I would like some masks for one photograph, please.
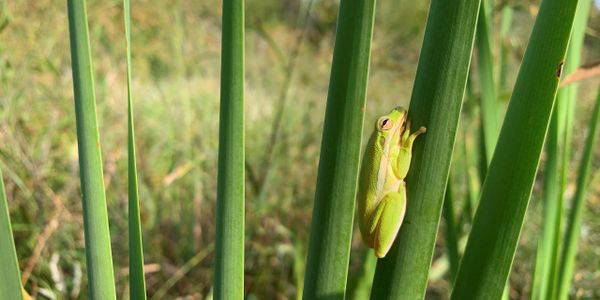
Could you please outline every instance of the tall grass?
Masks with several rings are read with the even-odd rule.
[[[214,281],[214,295],[216,299],[243,299],[244,295],[244,166],[245,157],[244,132],[244,0],[223,0],[221,68],[221,101],[219,127],[219,150],[216,225],[216,251]]]
[[[560,229],[558,221],[560,217],[560,210],[562,206],[559,202],[559,154],[561,136],[559,128],[559,112],[562,111],[562,106],[557,103],[556,107],[552,113],[546,145],[547,151],[547,158],[545,163],[544,194],[542,231],[538,243],[532,283],[532,299],[547,299],[548,286],[551,282],[550,270],[554,262],[552,253],[558,245],[558,238],[556,229]]]
[[[350,245],[352,234],[358,167],[363,126],[364,112],[371,49],[371,43],[374,19],[375,0],[360,1],[342,0],[340,4],[333,58],[319,163],[315,197],[303,294],[303,299],[344,299],[346,286]]]
[[[10,220],[8,205],[5,192],[2,173],[0,169],[0,271],[0,292],[1,298],[18,300],[19,299],[23,299],[23,293],[22,293],[20,273]]]
[[[410,105],[409,116],[414,127],[424,126],[428,128],[425,138],[416,141],[413,152],[414,156],[406,181],[407,191],[407,208],[405,220],[397,239],[386,257],[378,261],[371,299],[422,299],[426,293],[428,275],[437,233],[456,135],[457,128],[470,65],[480,0],[464,0],[456,1],[434,0],[431,5]]]
[[[577,1],[544,0],[541,5],[517,80],[492,161],[484,183],[481,198],[467,246],[452,293],[452,299],[497,299],[501,297],[509,274],[533,185],[548,124],[552,110],[577,4]]]
[[[585,197],[587,193],[590,180],[590,174],[594,152],[596,145],[598,127],[600,123],[600,89],[599,87],[595,105],[592,112],[587,139],[580,166],[577,181],[576,193],[573,199],[573,203],[569,217],[561,254],[557,287],[558,291],[556,295],[559,300],[568,299],[571,282],[573,277],[575,262],[578,246],[578,242],[580,234],[583,211],[585,203]]]
[[[477,26],[476,42],[477,52],[478,71],[480,87],[480,105],[482,134],[486,167],[490,163],[496,144],[498,136],[499,119],[498,112],[498,105],[496,101],[496,84],[494,80],[493,57],[489,24],[487,1],[482,1],[480,8]]]
[[[127,91],[128,113],[128,196],[129,207],[128,212],[129,225],[129,271],[130,299],[138,299],[142,300],[146,299],[146,291],[144,269],[144,262],[140,215],[138,191],[138,180],[136,164],[136,154],[133,111],[132,87],[131,78],[131,6],[129,0],[124,0],[124,20],[126,47],[127,73]]]
[[[458,228],[454,213],[454,204],[455,200],[453,194],[452,177],[449,176],[444,198],[443,217],[445,221],[445,236],[446,250],[448,255],[449,267],[449,273],[450,283],[454,280],[458,271],[459,263],[460,259],[458,241],[458,233],[457,235]]]
[[[508,74],[508,69],[510,65],[509,61],[510,47],[510,31],[512,27],[513,19],[513,7],[507,3],[505,3],[501,10],[501,18],[499,34],[499,40],[500,54],[498,57],[497,79],[498,92],[502,91],[506,86]]]
[[[120,231],[129,223],[129,275],[125,269],[116,273],[114,284],[104,182],[122,200],[125,147],[108,148],[107,175],[103,177],[85,0],[67,0],[84,216],[89,299],[115,299],[116,292],[126,293],[126,276],[129,280],[129,299],[155,299],[201,295],[206,298],[416,299],[445,297],[446,288],[454,282],[453,299],[499,299],[506,294],[507,283],[545,136],[552,112],[543,196],[554,200],[546,212],[546,233],[551,239],[540,247],[532,299],[568,299],[600,125],[600,94],[594,107],[565,235],[561,233],[563,200],[571,196],[567,191],[572,126],[576,124],[574,88],[563,89],[553,105],[561,65],[577,1],[543,0],[499,141],[501,100],[510,68],[507,42],[495,43],[502,48],[498,54],[493,44],[498,33],[503,41],[509,37],[513,8],[503,3],[493,6],[493,0],[432,0],[409,111],[412,127],[426,126],[429,132],[416,141],[408,180],[408,210],[403,227],[386,259],[377,260],[371,250],[351,240],[364,111],[387,111],[389,108],[365,109],[372,46],[377,70],[370,76],[378,81],[371,87],[373,98],[396,97],[395,85],[408,79],[387,68],[403,69],[412,52],[403,31],[398,37],[378,36],[372,44],[376,1],[284,1],[299,7],[299,23],[294,27],[276,19],[258,24],[257,34],[248,36],[250,50],[264,51],[264,56],[250,60],[246,76],[244,0],[224,0],[221,15],[214,3],[183,4],[183,2],[166,6],[175,9],[148,22],[148,9],[141,5],[135,8],[136,38],[147,47],[168,44],[164,61],[155,53],[159,51],[144,48],[133,53],[140,59],[138,76],[144,101],[136,102],[144,117],[139,146],[145,159],[137,161],[133,109],[131,0],[123,0],[127,67],[128,223],[124,218],[111,219]],[[48,121],[29,121],[45,115],[22,109],[29,98],[27,88],[0,89],[0,119],[8,119],[9,126],[0,128],[0,154],[4,173],[11,179],[6,192],[19,205],[11,214],[19,256],[30,256],[26,273],[34,272],[27,286],[39,299],[54,293],[56,297],[82,297],[65,291],[86,285],[68,277],[78,269],[78,245],[65,249],[64,234],[51,238],[55,219],[39,236],[31,218],[44,219],[44,199],[49,194],[70,224],[78,206],[71,203],[77,183],[72,183],[70,140],[55,142],[56,134],[73,121],[62,117],[63,107],[57,109],[61,120],[56,128],[42,132],[52,138],[32,134],[31,147],[19,134],[40,132],[39,127],[53,125]],[[0,299],[28,299],[20,278],[4,186],[0,180]],[[340,2],[337,32],[325,116],[306,271],[305,240],[323,101],[311,101],[321,90],[327,71],[328,29],[332,23],[320,21],[324,10],[333,21]],[[100,14],[100,24],[91,31],[111,39],[99,39],[99,49],[110,52],[102,61],[121,61],[121,45],[105,42],[121,35],[119,14]],[[252,131],[252,144],[271,146],[266,150],[245,149],[245,91],[249,100],[263,96],[261,106],[274,99],[273,124],[264,125],[264,110],[249,106],[249,131],[259,127],[258,133]],[[563,76],[577,68],[586,15],[580,8],[591,0],[580,0]],[[145,249],[160,269],[145,281],[139,196],[144,198],[144,228],[165,233]],[[114,121],[124,114],[121,100],[116,109],[110,106],[118,94],[106,94],[107,103],[99,106],[113,136],[125,136],[125,127]],[[0,85],[9,88],[21,62],[3,54],[12,45],[0,43]],[[222,34],[218,176],[216,176],[216,137],[198,133],[198,126],[216,135],[219,34]],[[18,25],[18,9],[13,15],[0,11],[0,32]],[[41,74],[49,67],[58,79],[64,68],[51,57],[35,71]],[[106,91],[125,74],[108,73],[102,81]],[[442,213],[446,223],[443,242],[437,244],[438,224]],[[189,30],[190,19],[216,18],[201,23],[203,30]],[[511,294],[526,297],[522,282],[515,282]],[[459,264],[468,229],[473,228],[462,265]],[[151,27],[174,18],[175,30]],[[42,90],[44,93],[64,100],[61,88]],[[166,116],[182,117],[173,124],[155,121]],[[471,60],[479,69],[467,84]],[[154,97],[184,105],[156,105]],[[217,190],[215,220],[211,211],[214,190]],[[166,43],[153,35],[171,31]],[[195,253],[196,242],[207,241],[205,249]],[[205,271],[214,257],[214,278]],[[138,179],[136,162],[148,172]],[[253,201],[245,213],[245,191]],[[197,49],[190,40],[209,41]],[[114,237],[123,251],[125,236]],[[279,0],[265,1],[266,12]],[[43,261],[57,252],[61,260]],[[493,23],[501,21],[500,32],[494,32]],[[282,64],[283,69],[271,68],[273,60]],[[519,12],[517,26],[527,22]],[[463,108],[465,85],[470,93]],[[459,147],[455,147],[460,116]],[[416,27],[405,19],[398,24]],[[349,261],[351,249],[358,259]],[[18,170],[22,159],[27,171]],[[27,247],[37,244],[31,256]],[[243,78],[251,79],[248,91]],[[184,127],[184,139],[176,141]],[[376,88],[395,90],[386,94]],[[148,84],[146,76],[157,76]],[[39,161],[51,161],[51,168]],[[75,227],[66,236],[78,233]],[[249,192],[243,182],[252,184]]]
[[[549,279],[550,283],[548,291],[548,296],[553,299],[558,298],[560,280],[559,277],[563,239],[563,230],[564,210],[565,198],[570,167],[572,137],[574,120],[577,98],[578,84],[572,84],[560,89],[557,96],[557,101],[562,102],[562,111],[558,111],[564,115],[561,125],[562,129],[557,132],[558,134],[563,133],[562,142],[563,148],[561,160],[561,171],[559,174],[559,181],[558,185],[559,189],[557,208],[559,212],[554,225],[554,245],[552,253],[552,262],[549,275]],[[583,47],[584,38],[587,26],[587,21],[592,1],[590,0],[581,0],[578,4],[572,32],[563,73],[568,74],[575,72],[580,65]]]
[[[89,296],[93,299],[115,299],[116,295],[112,259],[109,228],[105,195],[103,171],[99,137],[96,119],[96,107],[92,63],[89,43],[87,17],[85,0],[68,0],[68,10],[75,105],[80,172],[81,189],[83,198],[83,210]]]
[[[572,135],[577,89],[577,84],[572,84],[559,89],[548,133],[547,154],[544,187],[544,203],[543,207],[544,213],[542,234],[538,244],[532,289],[532,299],[555,299],[558,291],[558,277],[563,228],[565,193],[567,178],[570,169],[569,165],[571,154]],[[578,5],[566,59],[563,72],[565,75],[573,72],[580,66],[583,42],[589,11],[592,0],[581,0]]]

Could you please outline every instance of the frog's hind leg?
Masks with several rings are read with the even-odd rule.
[[[399,192],[391,192],[384,196],[375,211],[371,231],[373,235],[372,245],[375,251],[375,255],[380,258],[384,257],[391,247],[399,231],[401,225],[403,221],[406,209],[406,197],[404,185],[402,182]]]

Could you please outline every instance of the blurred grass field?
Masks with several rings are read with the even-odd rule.
[[[218,135],[221,1],[166,1],[132,1],[133,88],[135,103],[140,194],[148,295],[164,294],[166,298],[203,299],[211,294]],[[246,145],[247,165],[245,283],[249,299],[294,299],[302,284],[322,126],[331,62],[337,6],[334,0],[315,1],[307,20],[303,16],[307,1],[246,0]],[[0,2],[0,166],[3,170],[18,255],[27,290],[38,299],[85,299],[85,257],[66,8],[62,2],[44,0],[33,3],[22,1]],[[88,1],[90,34],[95,73],[99,120],[118,298],[127,296],[127,190],[125,45],[121,1]],[[428,8],[427,3],[403,0],[378,2],[369,85],[365,135],[376,117],[397,105],[408,105]],[[577,295],[589,300],[600,297],[600,150],[596,152],[574,283]],[[461,203],[467,199],[467,184],[477,184],[477,165],[472,163],[478,150],[477,85],[466,97],[455,150],[453,172],[455,198]],[[528,296],[541,215],[540,197],[543,167],[537,181],[510,281],[513,300]],[[498,93],[504,110],[533,23],[538,1],[517,2],[509,40],[493,42],[510,44],[507,85]],[[574,133],[573,166],[567,192],[573,193],[575,176],[598,78],[581,82]],[[439,236],[428,296],[433,299],[444,298],[450,288],[444,271],[443,238]],[[593,8],[585,40],[584,64],[600,60],[600,10]],[[361,252],[365,249],[356,233],[352,246],[350,282],[359,276]],[[280,116],[280,131],[273,133]]]

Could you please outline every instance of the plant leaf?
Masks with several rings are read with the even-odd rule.
[[[491,164],[484,183],[480,202],[452,294],[451,299],[499,299],[502,295],[512,264],[525,213],[531,193],[547,128],[552,110],[577,4],[578,1],[544,0],[541,5],[517,80]]]
[[[480,1],[476,0],[458,0],[454,1],[432,0],[409,112],[413,128],[427,126],[427,134],[415,142],[411,167],[406,181],[408,202],[406,216],[397,239],[386,257],[378,261],[371,299],[423,299],[426,291],[429,270],[431,263],[455,141],[458,123],[470,65]]]
[[[91,54],[89,43],[86,4],[85,0],[68,0],[68,11],[72,66],[74,86],[75,106],[80,172],[81,188],[83,199],[83,211],[89,296],[93,299],[115,299],[116,295],[112,259],[109,229],[99,137],[96,119],[96,105]]]

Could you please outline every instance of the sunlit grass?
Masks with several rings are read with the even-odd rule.
[[[131,43],[133,48],[131,94],[135,104],[140,224],[143,228],[148,296],[154,299],[185,297],[210,297],[216,288],[213,276],[217,174],[221,16],[221,6],[206,2],[163,2],[148,6],[133,0]],[[244,4],[252,12],[245,37],[247,55],[245,83],[245,159],[258,174],[260,188],[245,190],[243,294],[246,298],[301,298],[319,152],[331,63],[337,7],[336,1],[318,1],[307,15],[291,1],[266,0]],[[77,156],[71,82],[65,7],[60,2],[32,7],[15,1],[2,4],[0,23],[0,164],[3,168],[13,232],[22,267],[33,266],[25,288],[37,297],[82,298],[87,290]],[[89,2],[90,35],[97,81],[98,127],[102,137],[102,154],[113,252],[117,298],[127,298],[129,280],[135,273],[127,270],[128,237],[127,134],[125,50],[122,7],[114,2]],[[464,100],[452,162],[452,177],[446,190],[452,197],[455,230],[438,232],[426,297],[446,297],[471,224],[470,213],[476,206],[483,177],[479,170],[485,151],[480,144],[480,102],[482,95],[478,56],[473,56],[469,96]],[[373,51],[365,117],[369,121],[398,104],[407,107],[429,3],[403,3],[378,2],[372,47]],[[491,5],[490,42],[499,117],[512,90],[512,81],[527,40],[525,36],[537,11],[537,4],[508,7],[504,2]],[[535,185],[532,209],[524,222],[524,230],[511,275],[511,297],[528,297],[540,212],[538,202],[542,186],[541,180]],[[592,207],[582,213],[581,227],[592,233],[580,235],[576,266],[568,283],[568,293],[594,297],[593,276],[595,261],[592,252],[597,213]],[[351,253],[348,273],[347,299],[366,299],[373,281],[373,260],[355,234],[348,248]],[[582,147],[583,134],[588,132],[588,104],[598,80],[585,81],[577,100],[578,113],[574,119],[573,147]],[[595,61],[597,45],[595,37],[587,34],[585,47],[588,55],[584,62]],[[597,193],[593,181],[579,205],[597,203]],[[297,24],[308,18],[305,39],[297,53],[300,28]],[[59,225],[46,241],[43,235],[57,219]],[[568,177],[566,199],[570,201],[574,176]],[[290,76],[287,64],[296,52],[297,61]],[[283,93],[288,93],[285,111],[278,113]],[[279,132],[271,139],[276,118],[280,118]],[[34,247],[43,249],[37,258],[31,254]],[[449,256],[445,247],[452,244],[455,254]],[[579,163],[571,163],[572,175],[579,169]],[[24,16],[46,22],[24,22]],[[268,167],[261,163],[271,150]],[[84,280],[78,280],[77,270],[83,270]],[[573,162],[581,155],[572,150]],[[592,21],[587,32],[597,30]],[[589,172],[596,173],[593,159]],[[547,178],[545,168],[539,177]],[[257,29],[264,30],[271,42]]]
[[[419,299],[424,297],[438,228],[457,130],[470,64],[480,0],[454,1],[432,1],[409,109],[409,116],[413,129],[422,126],[427,127],[427,132],[422,140],[416,142],[413,151],[413,160],[406,180],[407,192],[407,209],[404,223],[394,244],[386,257],[378,261],[371,299]]]
[[[7,200],[6,197],[2,173],[0,169],[0,269],[2,270],[0,273],[0,295],[9,299],[23,299],[22,289],[21,284],[20,273],[11,225]]]
[[[107,209],[105,195],[103,169],[96,118],[96,105],[91,53],[89,43],[86,4],[84,0],[69,0],[68,5],[74,92],[77,127],[77,136],[79,155],[81,190],[82,194],[87,268],[89,298],[100,299],[112,299],[116,297]]]
[[[146,299],[146,290],[144,270],[144,262],[142,238],[139,203],[138,179],[136,161],[136,153],[134,127],[132,89],[131,76],[131,5],[129,0],[124,0],[124,21],[126,45],[127,75],[128,143],[128,192],[129,246],[129,280],[130,298],[143,300]]]
[[[483,298],[497,299],[501,297],[511,269],[526,210],[529,202],[560,77],[574,17],[577,1],[566,2],[553,0],[544,0],[541,5],[525,56],[523,60],[490,167],[485,179],[479,204],[465,252],[452,293],[452,299]],[[531,99],[537,99],[532,105]]]
[[[559,291],[559,281],[565,279],[559,279],[560,265],[563,263],[560,258],[563,244],[563,220],[565,215],[566,199],[566,191],[570,168],[572,137],[575,112],[577,101],[577,83],[559,89],[556,98],[556,102],[547,136],[547,156],[544,187],[544,212],[542,232],[538,244],[532,288],[532,299],[557,299]],[[565,64],[563,70],[564,75],[573,73],[581,63],[584,38],[591,4],[591,0],[581,0],[578,4]]]
[[[244,0],[224,0],[223,5],[223,17],[221,63],[221,102],[219,124],[219,158],[217,196],[216,227],[216,253],[214,271],[214,291],[216,299],[244,299],[244,261],[245,217],[245,179],[244,102]]]
[[[343,0],[340,4],[329,86],[320,155],[306,269],[304,280],[303,299],[345,299],[347,276],[353,225],[355,201],[364,116],[364,110],[366,98],[375,10],[375,0],[370,0],[357,2],[350,0]]]

